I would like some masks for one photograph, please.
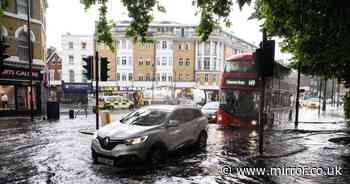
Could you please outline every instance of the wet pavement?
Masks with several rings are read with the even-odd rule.
[[[224,128],[213,124],[209,126],[208,145],[205,151],[199,151],[191,149],[181,150],[171,154],[169,161],[165,164],[156,168],[151,168],[141,164],[139,165],[127,166],[123,168],[97,164],[92,164],[90,146],[92,136],[79,133],[82,128],[86,130],[95,128],[95,115],[89,114],[87,118],[80,116],[75,119],[68,119],[68,115],[62,115],[61,120],[56,122],[40,121],[31,123],[26,120],[0,120],[0,183],[147,183],[292,183],[348,183],[350,179],[350,145],[346,143],[329,142],[329,139],[334,138],[350,136],[350,126],[345,121],[340,111],[334,108],[318,115],[317,110],[301,109],[300,116],[302,123],[299,124],[298,129],[294,129],[294,124],[285,122],[277,123],[265,131],[265,156],[258,156],[258,135],[256,131],[243,130],[235,128]],[[236,172],[234,168],[253,167],[263,168],[286,167],[341,167],[342,176],[309,176],[301,175],[275,176],[241,175]],[[113,113],[113,119],[117,121],[126,111]],[[230,174],[223,173],[223,168],[230,168]]]

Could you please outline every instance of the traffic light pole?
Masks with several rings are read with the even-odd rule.
[[[33,111],[34,107],[33,100],[33,85],[32,66],[32,62],[33,62],[31,50],[32,50],[31,39],[31,35],[30,18],[30,6],[31,8],[30,0],[27,0],[27,34],[28,50],[29,64],[29,68],[30,86],[30,116],[32,123],[34,120],[34,115]]]
[[[96,130],[100,129],[99,128],[99,109],[98,105],[99,101],[99,55],[97,50],[95,53],[95,71],[96,87],[95,95],[96,99],[96,105],[95,103],[96,107],[95,109],[96,115]]]
[[[263,142],[264,136],[264,132],[265,116],[264,112],[265,102],[265,78],[264,74],[260,76],[261,78],[261,87],[260,104],[259,121],[259,154],[262,155],[263,155],[263,148],[264,140]],[[263,41],[267,41],[266,31],[264,29],[263,32]],[[261,48],[263,45],[264,44],[261,44]]]

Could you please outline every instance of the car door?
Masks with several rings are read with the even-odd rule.
[[[184,129],[184,142],[188,143],[193,142],[196,138],[196,134],[195,136],[197,129],[198,124],[197,121],[196,114],[194,111],[194,109],[188,108],[186,110],[185,108],[183,113],[184,121],[183,125]]]
[[[186,128],[184,122],[184,111],[181,109],[177,109],[169,116],[168,121],[175,120],[179,122],[180,123],[176,126],[172,127],[173,126],[168,126],[167,129],[167,138],[168,146],[169,146],[171,150],[177,149],[179,147],[183,145],[186,139],[184,136],[186,135],[185,130],[186,132]]]

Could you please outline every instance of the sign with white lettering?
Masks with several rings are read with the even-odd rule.
[[[256,80],[254,79],[225,79],[225,85],[234,85],[245,86],[249,86],[254,87],[256,84]]]
[[[12,79],[16,80],[17,79],[21,79],[30,80],[30,73],[29,69],[22,68],[18,68],[12,67],[3,66],[0,70],[0,78]],[[42,80],[42,74],[40,74],[40,71],[34,69],[33,68],[32,73],[33,80]]]

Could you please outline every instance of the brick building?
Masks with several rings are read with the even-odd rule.
[[[44,93],[43,77],[43,70],[45,66],[46,52],[46,9],[48,5],[46,0],[36,0],[35,3],[27,4],[27,0],[11,0],[8,7],[5,9],[4,14],[1,18],[1,26],[0,24],[1,35],[5,37],[7,42],[10,46],[8,52],[10,56],[4,63],[0,70],[0,94],[8,96],[8,105],[5,107],[0,107],[0,116],[5,116],[23,114],[28,114],[30,110],[29,64],[29,51],[28,36],[29,34],[32,47],[30,51],[33,59],[33,67],[32,71],[33,77],[33,104],[35,113],[40,114],[43,112],[46,103],[43,97]],[[27,23],[27,9],[28,5],[30,9],[30,17],[31,32],[28,34]],[[34,0],[29,1],[34,2]]]

